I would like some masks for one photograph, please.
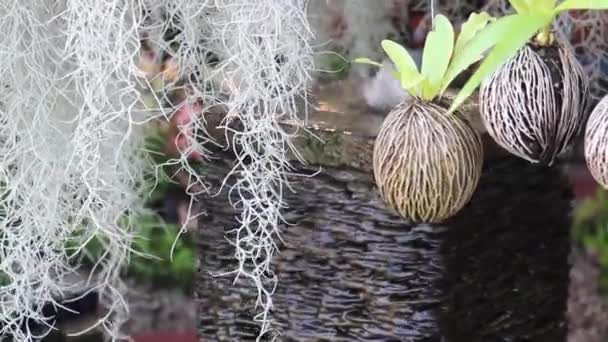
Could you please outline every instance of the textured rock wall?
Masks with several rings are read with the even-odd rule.
[[[320,111],[309,113],[309,133],[302,130],[294,143],[308,165],[295,164],[303,174],[320,173],[313,177],[292,177],[293,191],[285,194],[289,207],[283,211],[290,224],[281,230],[285,244],[272,262],[279,279],[274,299],[273,323],[283,333],[276,341],[329,342],[377,341],[448,342],[565,342],[567,327],[565,317],[568,293],[571,196],[568,183],[559,167],[543,168],[510,156],[498,147],[484,134],[485,167],[476,194],[460,214],[442,226],[412,225],[391,213],[380,199],[373,182],[372,157],[374,139],[382,122],[382,116],[369,114],[352,91],[352,84],[338,82],[316,89]],[[254,286],[241,281],[233,285],[233,276],[215,278],[210,275],[235,269],[234,249],[223,236],[236,225],[236,213],[228,201],[228,186],[218,193],[224,178],[233,166],[233,155],[226,150],[215,150],[214,159],[200,170],[212,186],[211,197],[200,198],[206,215],[200,217],[199,230],[195,233],[199,250],[200,270],[196,285],[200,341],[255,341],[257,328],[252,319],[256,312]],[[216,112],[207,116],[209,131],[221,145],[226,145],[224,130],[215,130],[223,116]],[[476,129],[483,131],[474,99],[465,107]]]
[[[511,341],[558,342],[566,339],[565,313],[568,291],[569,217],[571,196],[566,182],[558,168],[545,169],[511,157],[487,161],[478,192],[462,213],[443,226],[410,225],[388,211],[375,190],[371,174],[342,162],[342,166],[323,166],[321,173],[314,178],[293,178],[294,193],[287,193],[286,218],[293,224],[283,229],[285,244],[273,262],[280,283],[275,294],[273,317],[283,334],[278,341],[429,341],[474,342]],[[236,225],[235,214],[228,201],[227,192],[223,191],[218,196],[202,199],[207,215],[201,218],[198,239],[201,267],[196,291],[199,309],[199,331],[201,341],[254,341],[257,332],[252,320],[254,314],[253,285],[242,282],[233,285],[231,276],[215,278],[208,274],[234,269],[233,247],[224,239],[224,233]],[[205,167],[206,176],[218,189],[224,176],[231,168],[231,154],[217,152],[220,159]],[[318,167],[302,166],[301,171],[313,173]]]

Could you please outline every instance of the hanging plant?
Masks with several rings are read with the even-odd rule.
[[[400,81],[402,86],[411,96],[399,105],[387,116],[376,139],[373,158],[374,174],[379,191],[386,202],[404,218],[417,222],[440,222],[454,215],[470,200],[480,178],[483,161],[483,149],[481,138],[466,117],[465,113],[457,109],[448,114],[449,102],[443,95],[452,81],[462,72],[481,58],[481,54],[476,56],[470,55],[463,59],[468,42],[492,19],[487,13],[473,13],[463,26],[455,43],[453,26],[445,16],[439,15],[435,18],[435,26],[426,39],[420,72],[411,56],[405,48],[389,40],[382,41],[382,46],[398,70],[393,75]],[[366,59],[356,59],[355,62],[381,65]]]
[[[488,132],[499,145],[511,153],[527,160],[550,165],[567,150],[581,130],[585,117],[585,108],[588,96],[588,81],[581,66],[566,43],[560,41],[552,32],[553,19],[561,12],[578,9],[608,9],[608,0],[567,0],[558,5],[556,0],[509,0],[516,14],[500,18],[481,33],[470,47],[473,54],[494,47],[488,56],[463,88],[452,105],[457,106],[481,84],[480,97],[480,110],[482,119]]]
[[[585,158],[589,169],[594,179],[604,187],[608,189],[608,95],[606,95],[598,104],[590,115],[587,125],[585,135]]]

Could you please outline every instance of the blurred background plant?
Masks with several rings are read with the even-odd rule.
[[[589,198],[582,200],[577,206],[574,215],[574,221],[572,235],[574,242],[579,246],[593,255],[599,264],[600,268],[599,288],[604,295],[608,294],[608,191],[602,189],[598,189],[595,195]]]
[[[330,80],[340,80],[345,79],[349,76],[350,72],[350,61],[341,55],[337,53],[329,53],[320,57],[319,67],[324,73],[318,77],[324,77]]]
[[[128,265],[124,271],[124,275],[140,283],[152,284],[156,287],[171,288],[177,288],[187,292],[191,290],[195,269],[194,246],[189,234],[179,234],[180,224],[183,220],[185,215],[184,208],[188,203],[188,199],[181,185],[172,180],[168,171],[164,166],[171,157],[165,152],[168,140],[168,130],[165,124],[159,122],[154,128],[149,131],[146,139],[147,153],[157,166],[157,177],[151,173],[145,178],[146,188],[150,190],[147,195],[145,204],[147,211],[138,215],[127,215],[122,219],[125,224],[129,221],[135,227],[134,231],[136,235],[132,244],[133,252]],[[87,267],[93,268],[104,252],[102,244],[97,237],[88,242],[83,249],[77,250],[75,244],[69,243],[65,246],[68,252],[73,251],[73,257]]]

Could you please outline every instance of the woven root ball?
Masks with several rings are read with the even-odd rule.
[[[483,84],[480,91],[480,105],[481,117],[488,132],[499,146],[513,154],[532,162],[552,165],[555,159],[564,154],[581,130],[585,120],[585,108],[588,96],[588,81],[581,66],[569,48],[556,41],[552,46],[542,47],[529,43]]]
[[[483,161],[483,148],[481,137],[460,111],[447,115],[447,106],[415,99],[408,99],[393,110],[386,118],[377,137],[374,147],[373,162],[375,180],[380,193],[389,206],[403,217],[413,222],[438,223],[454,215],[469,201],[478,183],[481,173]]]
[[[605,188],[608,188],[608,94],[599,102],[591,114],[587,123],[585,135],[585,158],[589,169],[595,180]]]

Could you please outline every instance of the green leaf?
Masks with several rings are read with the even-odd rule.
[[[368,58],[357,58],[353,60],[353,63],[363,64],[367,64],[375,66],[382,68],[383,66],[383,65]]]
[[[491,52],[485,59],[479,68],[467,82],[455,98],[449,111],[452,112],[466,100],[485,79],[506,63],[506,61],[516,55],[519,50],[542,28],[551,22],[552,18],[541,14],[519,14],[514,17],[515,19],[507,17],[510,24],[502,40],[499,41]]]
[[[542,0],[540,1],[544,2],[544,6],[550,9],[554,9],[556,5],[557,1],[558,0]]]
[[[418,71],[417,65],[407,50],[402,46],[390,40],[383,40],[381,44],[386,53],[394,64],[399,74],[402,87],[412,94],[411,89],[412,91],[413,85],[419,84],[424,78]]]
[[[558,6],[555,10],[555,14],[563,11],[570,10],[583,10],[587,9],[594,10],[608,9],[608,0],[566,0]]]
[[[516,14],[503,17],[491,23],[475,36],[461,49],[455,53],[444,78],[441,91],[444,92],[457,76],[473,64],[482,59],[485,52],[502,40],[507,37],[509,32],[517,23],[520,15]]]
[[[531,14],[532,13],[550,13],[554,10],[556,2],[556,0],[535,0],[533,1],[529,1],[529,6]]]
[[[467,20],[462,26],[454,47],[454,56],[461,54],[466,44],[470,42],[475,36],[479,31],[486,27],[489,21],[494,19],[489,14],[485,12],[479,13],[472,13]]]
[[[370,59],[366,58],[357,58],[353,60],[353,63],[364,64],[372,65],[380,68],[384,68],[384,65],[381,64]],[[392,72],[392,76],[396,79],[400,81],[401,81],[401,77],[399,72]]]
[[[530,9],[528,4],[526,0],[509,0],[509,2],[514,9],[515,9],[517,13],[522,14],[529,13]]]
[[[416,87],[422,83],[423,84],[427,81],[428,81],[424,75],[420,74],[418,74],[412,78],[402,79],[402,87],[407,90],[410,95],[417,96],[419,95],[415,90]]]
[[[454,48],[454,30],[452,25],[448,19],[442,15],[435,16],[435,29],[429,33],[426,39],[423,54],[421,72],[428,81],[425,85],[423,92],[424,97],[429,100],[435,97],[441,87],[442,81],[448,67]]]

